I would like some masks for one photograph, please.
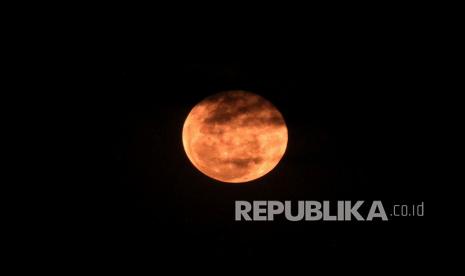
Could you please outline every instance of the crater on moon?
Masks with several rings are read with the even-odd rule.
[[[269,101],[258,95],[244,91],[226,91],[211,96],[203,100],[192,109],[185,121],[182,135],[184,148],[189,159],[195,167],[208,176],[220,181],[232,183],[239,183],[254,180],[270,172],[278,163],[286,150],[288,138],[287,127],[281,114]]]

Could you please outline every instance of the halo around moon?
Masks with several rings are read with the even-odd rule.
[[[189,159],[196,168],[209,177],[223,182],[234,183],[239,183],[251,181],[261,177],[268,173],[279,163],[285,152],[288,140],[288,131],[284,120],[280,112],[268,101],[259,95],[244,91],[226,91],[211,96],[198,103],[191,111],[184,122],[182,137],[184,149]]]

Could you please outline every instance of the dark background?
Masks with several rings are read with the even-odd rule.
[[[355,51],[348,54],[328,51],[306,59],[292,59],[286,62],[239,62],[226,64],[169,62],[151,57],[123,54],[113,61],[90,64],[82,77],[85,89],[78,97],[85,103],[78,116],[86,130],[81,141],[89,155],[83,159],[93,172],[84,178],[77,188],[86,195],[79,208],[86,211],[83,224],[77,226],[86,249],[84,253],[97,259],[120,260],[135,259],[162,262],[166,260],[237,260],[274,263],[289,262],[303,263],[316,256],[348,258],[379,257],[383,260],[412,261],[428,255],[431,245],[429,229],[432,211],[430,205],[429,171],[425,169],[429,153],[427,140],[430,117],[425,94],[436,84],[428,60],[406,53],[379,51]],[[261,95],[273,103],[282,113],[288,126],[289,136],[288,148],[282,160],[274,170],[260,179],[244,184],[224,184],[209,178],[193,167],[184,152],[181,137],[183,122],[193,106],[209,95],[226,90],[247,90]],[[425,204],[425,217],[392,218],[387,222],[289,222],[279,219],[273,222],[234,222],[234,200],[382,200],[389,216],[393,204]]]

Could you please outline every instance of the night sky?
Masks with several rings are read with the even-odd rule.
[[[92,142],[91,155],[86,161],[95,173],[84,181],[82,190],[92,198],[92,204],[84,202],[82,208],[90,210],[83,229],[89,253],[116,261],[130,258],[163,261],[168,259],[183,260],[227,260],[233,258],[271,262],[303,262],[316,256],[331,257],[389,255],[391,251],[401,255],[398,259],[408,259],[410,255],[426,254],[428,206],[428,191],[423,181],[425,174],[423,165],[428,146],[422,137],[428,123],[422,103],[422,94],[429,77],[423,64],[394,56],[354,54],[350,57],[314,58],[300,62],[290,62],[210,64],[188,64],[129,57],[111,63],[95,65],[83,78],[89,89],[81,96],[88,104],[81,114],[83,121],[89,122],[85,139]],[[246,90],[263,96],[280,110],[288,126],[289,138],[287,151],[277,167],[262,178],[243,184],[221,183],[202,174],[189,162],[182,145],[182,126],[191,108],[207,96],[226,90]],[[389,216],[392,204],[425,203],[425,217],[395,218],[387,222],[289,222],[279,218],[273,222],[234,222],[234,200],[382,200]]]

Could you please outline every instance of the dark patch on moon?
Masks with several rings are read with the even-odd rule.
[[[239,123],[240,126],[270,125],[281,126],[285,124],[281,115],[272,104],[260,96],[250,93],[242,91],[228,91],[208,97],[204,101],[205,105],[214,107],[211,111],[210,109],[208,116],[204,119],[203,123],[211,125],[212,124],[227,124],[242,115],[246,115]]]
[[[228,164],[232,164],[236,166],[237,167],[248,168],[250,165],[250,163],[254,163],[256,164],[260,163],[263,159],[264,158],[258,157],[254,158],[244,158],[240,159],[238,158],[226,160],[225,159],[222,163]]]

